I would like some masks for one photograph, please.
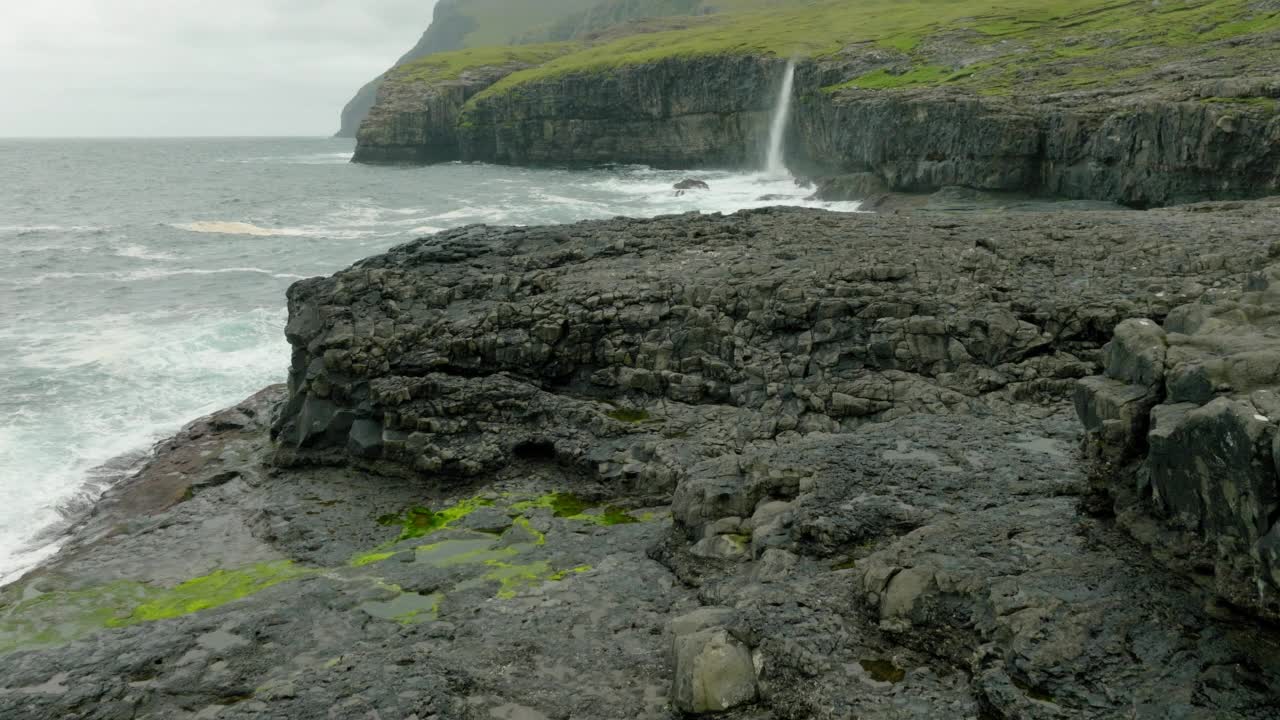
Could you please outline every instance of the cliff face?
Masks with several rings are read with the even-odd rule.
[[[1073,198],[1117,201],[1140,208],[1206,199],[1225,199],[1268,195],[1280,190],[1280,115],[1273,106],[1207,102],[1215,86],[1191,87],[1113,101],[1102,97],[1071,103],[1067,97],[1028,102],[938,89],[905,90],[894,92],[865,90],[825,93],[811,79],[798,104],[793,135],[792,164],[814,173],[874,172],[894,191],[929,191],[953,184],[986,190],[1020,190]],[[1280,78],[1256,78],[1240,93],[1244,97],[1280,97]]]
[[[441,0],[435,5],[432,22],[415,46],[397,60],[395,66],[436,53],[452,51],[463,47],[463,38],[476,27],[475,20],[459,12],[455,0]],[[375,105],[385,76],[381,75],[360,88],[341,113],[341,125],[336,137],[355,138],[361,124]]]
[[[664,167],[737,166],[759,163],[759,138],[767,134],[770,111],[776,99],[779,77],[777,60],[748,56],[724,56],[694,60],[674,58],[637,66],[627,65],[607,73],[566,75],[520,86],[509,92],[483,94],[465,109],[465,121],[455,158],[511,164],[582,164],[635,163]]]
[[[362,124],[357,135],[358,141],[354,160],[358,162],[379,163],[435,163],[456,160],[461,142],[459,120],[461,109],[470,98],[516,68],[492,68],[485,72],[478,72],[448,83],[429,85],[413,83],[386,83],[379,89],[379,103],[371,109],[368,122]]]
[[[791,168],[809,174],[873,173],[891,191],[930,191],[953,185],[1122,202],[1137,207],[1265,195],[1280,190],[1280,70],[1273,52],[1280,39],[1280,12],[1241,0],[1171,6],[1106,5],[1088,0],[1075,10],[1013,25],[989,16],[917,17],[897,6],[874,0],[864,7],[830,2],[737,15],[689,18],[683,28],[578,43],[563,56],[516,73],[444,112],[419,113],[407,106],[373,121],[396,127],[395,133],[370,133],[357,157],[364,160],[413,162],[423,158],[533,164],[646,163],[670,168],[752,164],[760,157],[785,58],[800,43],[824,43],[798,68],[788,149]],[[377,137],[440,137],[439,123],[453,123],[454,148],[436,144],[428,154],[398,142],[379,148]],[[962,13],[961,3],[935,7],[938,13]],[[448,85],[461,75],[456,72],[429,84]],[[1032,16],[1042,7],[1018,0]],[[391,104],[408,91],[387,94]]]
[[[1019,190],[1073,198],[1115,201],[1143,208],[1199,200],[1262,196],[1280,191],[1280,115],[1269,105],[1210,101],[1216,85],[1181,88],[1179,92],[1108,102],[1027,102],[938,89],[823,91],[823,73],[815,66],[800,67],[788,151],[791,168],[809,174],[875,173],[889,190],[915,192],[956,185],[985,190]],[[596,73],[575,73],[514,86],[502,92],[480,92],[511,69],[430,87],[394,87],[360,140],[356,160],[368,162],[433,162],[454,160],[553,165],[639,163],[676,168],[759,164],[784,64],[774,58],[752,56],[719,56],[708,58],[675,58]],[[1253,78],[1241,92],[1243,97],[1280,97],[1280,78]]]

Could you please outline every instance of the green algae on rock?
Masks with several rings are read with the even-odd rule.
[[[139,582],[124,580],[84,589],[41,593],[0,610],[0,653],[25,648],[66,643],[103,630],[174,618],[221,606],[253,595],[277,584],[302,577],[316,571],[294,565],[291,561],[279,561],[230,570],[219,570],[204,576],[193,578],[170,588],[162,588]]]
[[[419,506],[409,508],[398,514],[383,515],[377,519],[378,523],[385,526],[399,526],[403,528],[395,542],[422,537],[447,527],[483,507],[492,506],[494,501],[480,497],[474,497],[462,500],[455,504],[438,511]]]
[[[425,595],[411,592],[402,592],[388,601],[366,601],[359,606],[360,610],[375,618],[391,620],[408,625],[431,621],[437,619],[443,595],[435,593]]]
[[[605,526],[642,522],[642,518],[637,517],[622,509],[615,506],[594,504],[572,493],[557,492],[541,496],[535,499],[517,502],[511,506],[513,510],[522,511],[540,507],[551,509],[555,517]],[[592,513],[596,508],[601,508],[600,512]]]
[[[633,424],[638,424],[646,422],[650,420],[650,413],[646,410],[618,406],[606,413],[608,417],[621,422]]]
[[[110,627],[120,627],[136,623],[172,618],[220,606],[256,593],[280,583],[310,574],[314,570],[298,567],[288,560],[271,563],[262,563],[236,570],[219,570],[205,576],[194,578],[172,588],[160,591],[148,601],[136,607],[127,618],[107,622]]]
[[[881,659],[863,659],[859,663],[872,679],[880,682],[899,683],[905,678],[906,672],[890,661]]]

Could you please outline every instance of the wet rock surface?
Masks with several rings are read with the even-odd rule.
[[[1272,245],[1280,224],[1280,203],[1266,201],[1137,212],[846,215],[782,209],[532,228],[462,228],[418,241],[291,289],[288,337],[295,351],[288,384],[190,426],[79,524],[59,558],[0,593],[0,716],[31,718],[669,718],[704,712],[735,720],[826,718],[1273,718],[1280,694],[1280,638],[1226,582],[1188,582],[1209,563],[1231,562],[1232,578],[1259,578],[1269,562],[1271,455],[1269,374]],[[1171,490],[1194,483],[1186,474],[1219,436],[1233,438],[1236,454],[1221,457],[1237,490],[1224,504],[1192,503]],[[1142,529],[1207,542],[1161,516],[1224,529],[1210,556],[1154,552]],[[1099,488],[1136,488],[1113,516]],[[1167,463],[1151,434],[1169,429]]]

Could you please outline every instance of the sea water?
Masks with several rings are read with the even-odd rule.
[[[132,459],[186,422],[235,402],[284,377],[290,353],[283,336],[286,288],[297,279],[333,273],[357,260],[411,239],[463,224],[548,224],[621,215],[645,216],[692,211],[722,212],[781,203],[855,211],[853,203],[814,203],[787,177],[771,173],[677,172],[630,167],[577,171],[455,164],[413,168],[353,166],[351,141],[324,139],[167,139],[163,140],[0,140],[0,482],[0,585],[57,550],[57,531],[71,509],[91,503]],[[712,189],[675,195],[671,184],[688,176],[703,179]]]

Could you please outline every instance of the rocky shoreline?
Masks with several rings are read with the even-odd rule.
[[[1274,318],[1280,267],[1280,199],[1138,211],[840,214],[786,208],[530,228],[466,227],[421,239],[289,290],[289,381],[187,427],[79,523],[56,559],[0,592],[0,716],[28,718],[246,718],[351,717],[528,720],[666,718],[714,712],[727,719],[878,718],[1272,718],[1280,698],[1280,633],[1276,632],[1280,351]]]

